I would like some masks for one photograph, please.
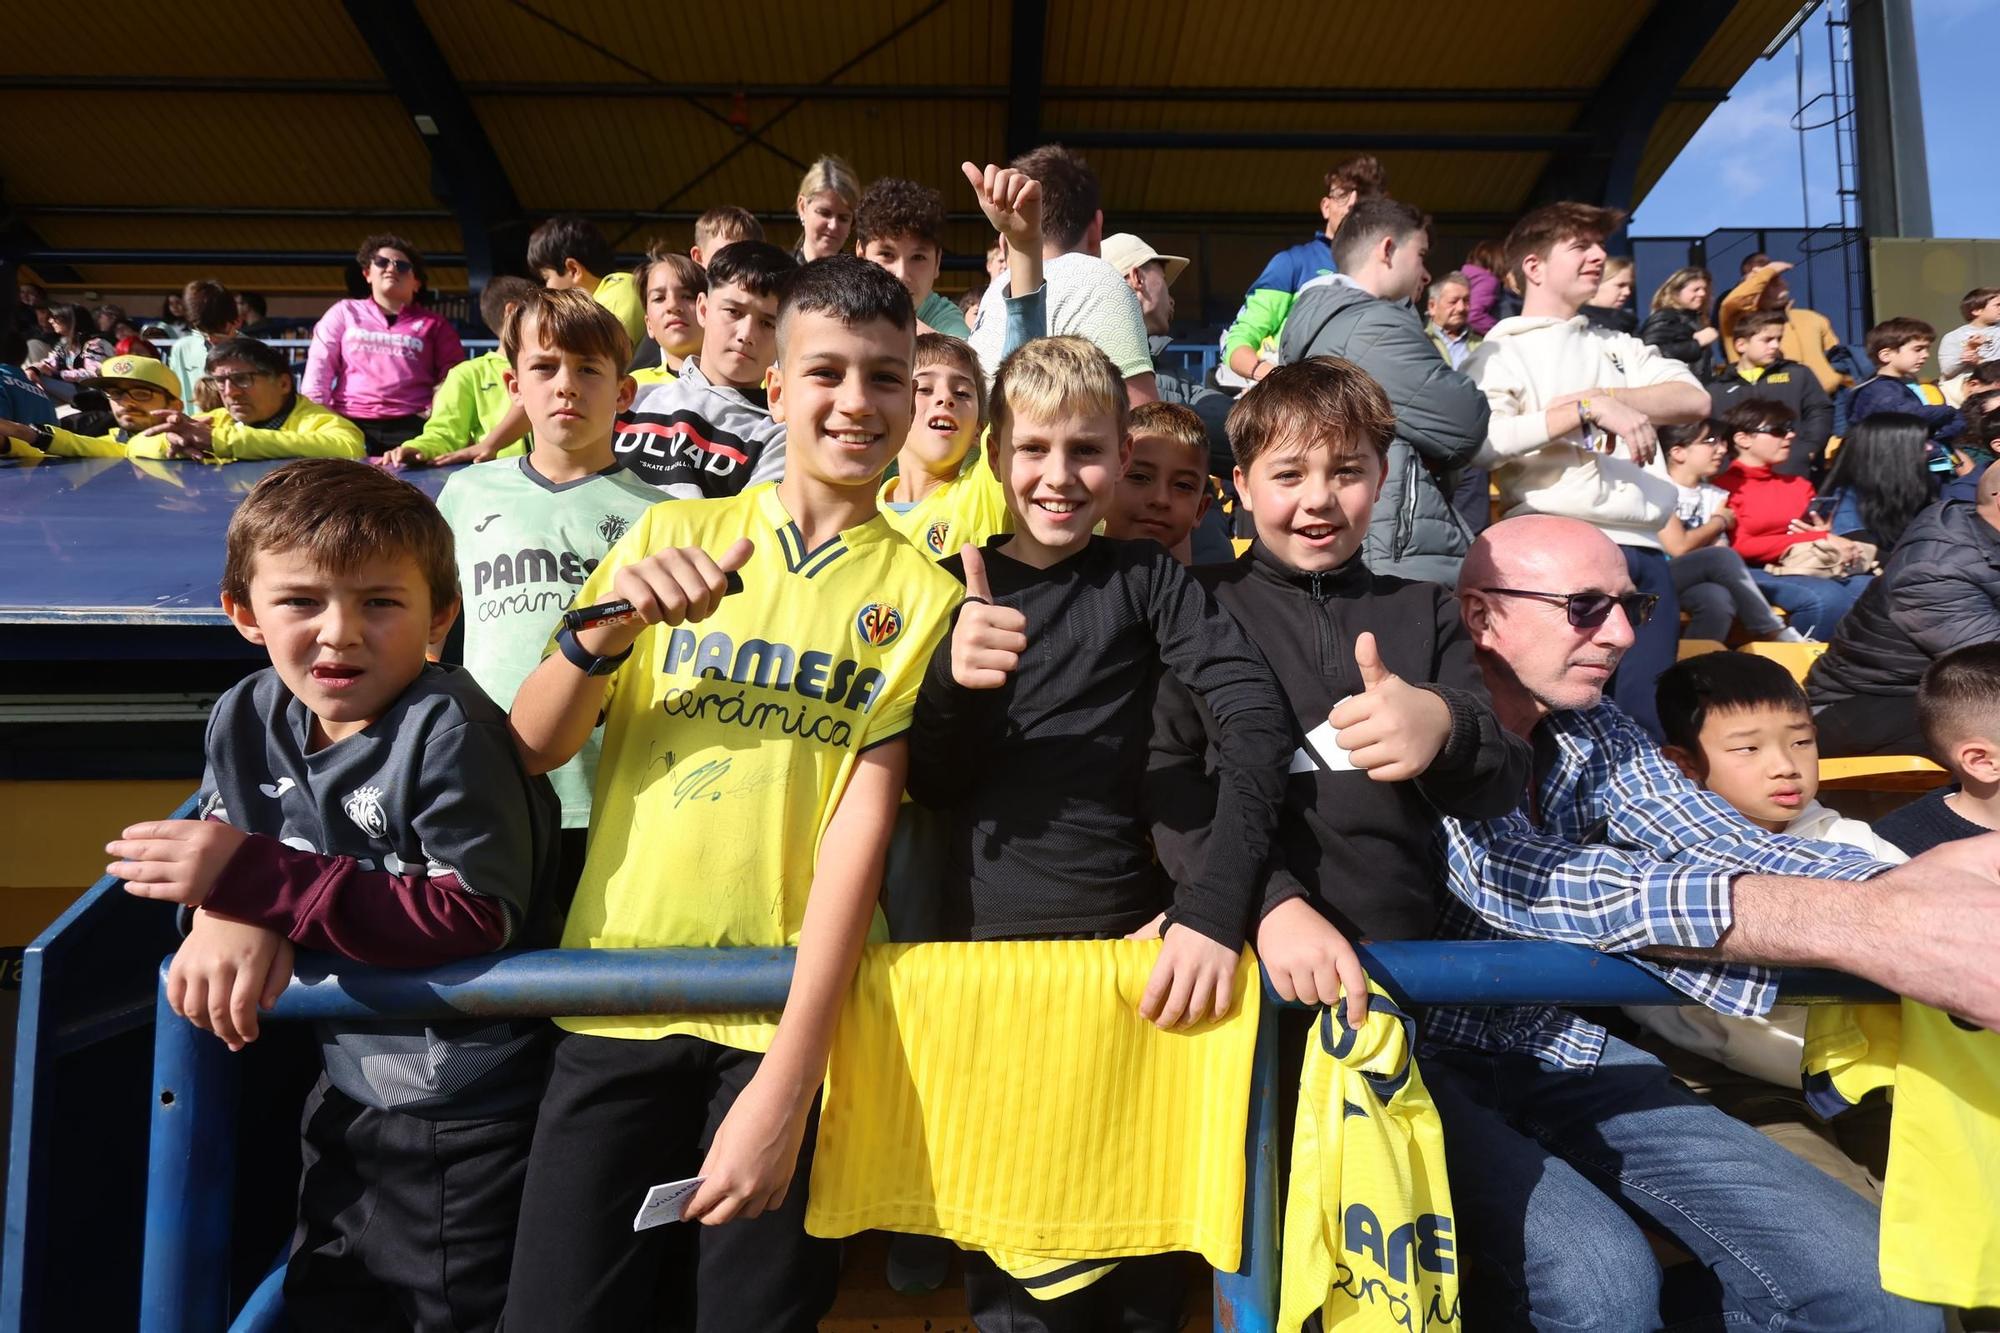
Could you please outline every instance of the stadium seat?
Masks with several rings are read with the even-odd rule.
[[[1812,665],[1827,649],[1827,643],[1813,641],[1797,643],[1788,642],[1754,641],[1744,645],[1738,650],[1777,661],[1789,671],[1799,683],[1803,684]]]
[[[1721,641],[1702,638],[1682,638],[1678,643],[1677,660],[1682,660],[1714,652],[1727,651],[1727,645]]]
[[[1232,537],[1231,541],[1234,552],[1237,556],[1243,555],[1251,547],[1253,539],[1244,537]]]
[[[1919,794],[1950,784],[1950,775],[1938,765],[1921,756],[1868,756],[1844,758],[1821,758],[1819,765],[1821,790],[1827,790]]]

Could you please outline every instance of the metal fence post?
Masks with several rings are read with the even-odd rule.
[[[182,1019],[165,1003],[165,965],[161,966],[154,1051],[154,1093],[149,1151],[139,1329],[143,1333],[213,1333],[227,1325],[239,1075],[231,1053],[220,1040]]]
[[[1262,1004],[1253,1063],[1246,1150],[1247,1162],[1243,1216],[1243,1246],[1239,1269],[1233,1273],[1216,1272],[1214,1283],[1214,1327],[1220,1333],[1275,1333],[1279,1290],[1278,1247],[1277,1097],[1284,1095],[1279,1058],[1280,1008],[1266,1001],[1260,985],[1255,1002]]]

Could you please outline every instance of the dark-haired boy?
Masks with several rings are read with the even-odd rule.
[[[563,941],[570,948],[797,946],[797,960],[783,1014],[564,1019],[531,1166],[509,1306],[509,1326],[545,1332],[655,1328],[654,1299],[664,1294],[702,1330],[810,1333],[832,1299],[839,1250],[803,1233],[815,1101],[841,1005],[869,927],[907,766],[905,734],[925,664],[947,625],[959,590],[881,518],[874,496],[911,419],[914,316],[907,291],[883,270],[848,255],[806,265],[784,296],[770,402],[791,430],[783,480],[720,498],[654,506],[578,592],[580,602],[629,599],[640,619],[557,634],[557,647],[517,694],[511,720],[533,770],[568,762],[604,715],[604,736],[587,862]],[[649,1184],[700,1177],[685,1217],[704,1225],[632,1231],[632,1218]],[[661,1291],[660,1266],[673,1244],[697,1249],[693,1283]]]
[[[549,289],[580,288],[619,319],[633,348],[645,337],[642,297],[630,273],[617,270],[616,254],[600,229],[591,221],[576,215],[558,215],[540,224],[529,237],[527,263]]]
[[[1228,421],[1239,501],[1252,516],[1256,535],[1250,550],[1228,565],[1199,568],[1195,576],[1238,621],[1269,662],[1285,695],[1296,734],[1274,862],[1255,912],[1257,952],[1277,991],[1288,1000],[1334,1006],[1344,993],[1354,1022],[1366,1011],[1366,988],[1348,940],[1429,938],[1444,898],[1444,873],[1435,837],[1440,812],[1478,820],[1512,810],[1529,775],[1529,748],[1500,728],[1451,591],[1433,584],[1372,573],[1360,556],[1395,428],[1395,414],[1378,385],[1349,361],[1317,358],[1277,367],[1239,400]],[[1235,835],[1216,815],[1211,771],[1219,733],[1209,710],[1171,679],[1159,690],[1148,785],[1158,854],[1175,877],[1213,838]]]
[[[1959,307],[1965,323],[1943,335],[1938,345],[1940,379],[1954,378],[1971,370],[1984,361],[2000,357],[2000,287],[1987,286],[1969,290],[1962,299]]]
[[[1751,311],[1735,323],[1732,336],[1735,364],[1707,386],[1714,415],[1719,417],[1738,403],[1755,398],[1781,402],[1791,409],[1798,422],[1789,457],[1773,469],[1781,476],[1817,476],[1824,470],[1826,447],[1833,427],[1833,405],[1815,375],[1807,368],[1784,357],[1781,346],[1789,323],[1783,310]]]
[[[636,274],[642,288],[648,343],[660,352],[659,364],[633,370],[633,379],[640,387],[676,379],[686,359],[699,351],[703,334],[697,304],[710,285],[704,268],[689,256],[656,246]]]
[[[504,389],[529,421],[533,446],[527,456],[478,464],[452,476],[437,499],[438,507],[454,530],[460,587],[469,605],[462,662],[496,704],[509,707],[521,684],[539,663],[551,633],[589,575],[660,495],[621,466],[610,445],[618,412],[631,401],[634,386],[622,372],[631,352],[615,316],[577,290],[548,290],[527,285],[501,326]],[[575,758],[549,775],[562,805],[565,890],[574,885],[581,868],[599,746],[594,734]]]
[[[1956,437],[1963,424],[1958,410],[1946,404],[1936,387],[1922,384],[1918,378],[1936,335],[1931,324],[1909,317],[1894,317],[1871,327],[1866,335],[1865,350],[1877,374],[1854,389],[1849,419],[1858,422],[1876,414],[1893,413],[1917,416],[1925,425],[1931,439],[1945,443]]]
[[[255,486],[231,519],[222,585],[223,606],[242,636],[268,651],[272,664],[223,695],[210,718],[198,818],[134,825],[107,848],[129,892],[193,907],[190,932],[173,959],[164,993],[174,1010],[237,1049],[258,1036],[257,1006],[272,1002],[289,979],[294,945],[381,967],[428,966],[535,941],[529,925],[556,869],[556,802],[546,780],[526,774],[503,714],[462,669],[426,663],[426,645],[442,638],[459,610],[450,530],[422,492],[365,463],[319,458],[275,470]],[[321,1024],[322,1076],[306,1105],[298,1222],[284,1287],[292,1317],[303,1329],[494,1328],[506,1291],[514,1223],[547,1047],[538,1023],[472,1021]]]
[[[2000,828],[2000,644],[1986,643],[1959,648],[1938,658],[1925,672],[1916,696],[1916,720],[1931,751],[1956,780],[1955,786],[1934,791],[1878,820],[1875,832],[1912,857],[1949,841],[1979,836]]]
[[[188,282],[182,292],[192,331],[175,341],[169,349],[165,363],[181,382],[181,398],[193,403],[195,385],[205,374],[206,364],[213,345],[236,335],[241,324],[234,296],[219,282],[212,278]]]
[[[268,345],[252,338],[234,337],[217,344],[211,351],[205,372],[221,396],[223,407],[195,415],[170,410],[126,447],[129,457],[186,458],[212,462],[243,461],[292,457],[365,458],[367,442],[360,426],[297,392],[287,358]]]
[[[495,457],[520,455],[528,452],[527,422],[516,410],[504,380],[509,361],[502,350],[496,349],[453,366],[437,390],[422,431],[408,443],[383,453],[376,461],[386,467],[437,465],[487,461]],[[480,296],[481,318],[496,336],[502,332],[510,315],[537,287],[524,278],[506,275],[490,278]]]
[[[932,290],[943,260],[942,235],[946,218],[942,196],[935,190],[910,180],[885,176],[869,184],[856,204],[854,226],[855,254],[890,271],[907,287],[916,306],[920,332],[937,332],[964,339],[971,332],[955,303]]]
[[[709,289],[696,300],[702,333],[701,352],[685,359],[676,380],[643,386],[621,419],[614,449],[634,473],[674,498],[722,498],[783,476],[786,427],[772,416],[764,385],[776,355],[776,331],[781,300],[799,267],[788,253],[766,242],[744,241],[722,247],[708,263]]]

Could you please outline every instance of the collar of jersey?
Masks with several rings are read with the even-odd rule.
[[[777,533],[778,542],[789,572],[811,578],[835,563],[848,552],[879,538],[889,529],[878,512],[867,521],[842,531],[815,548],[807,550],[802,533],[780,500],[775,483],[768,483],[756,489],[756,502],[763,517]]]

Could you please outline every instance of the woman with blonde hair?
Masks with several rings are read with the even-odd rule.
[[[861,184],[853,168],[837,155],[821,155],[806,171],[799,184],[796,205],[802,235],[794,256],[802,263],[842,253],[851,234],[855,208],[861,192]]]
[[[1605,262],[1598,291],[1580,311],[1593,326],[1617,333],[1636,334],[1638,323],[1630,305],[1635,284],[1633,260],[1628,256],[1610,256]]]
[[[1640,338],[1666,356],[1687,363],[1701,379],[1707,380],[1718,332],[1709,322],[1708,304],[1714,282],[1707,269],[1691,265],[1675,271],[1657,289],[1651,301],[1650,313],[1639,331]]]

